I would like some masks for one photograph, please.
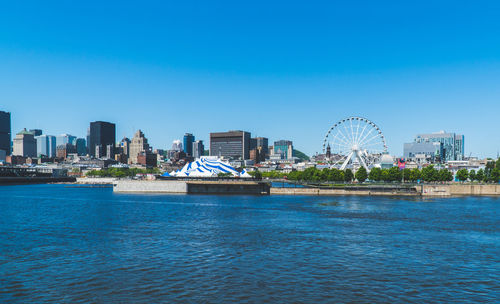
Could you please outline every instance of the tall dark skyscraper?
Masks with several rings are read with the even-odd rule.
[[[10,155],[11,149],[11,116],[9,112],[0,111],[0,150],[4,150],[6,153],[6,155]]]
[[[107,122],[100,121],[90,122],[90,133],[88,145],[89,155],[96,158],[99,158],[107,155],[108,149],[110,144],[114,150],[116,141],[115,136],[115,124]]]
[[[183,141],[183,148],[185,153],[189,156],[193,156],[193,143],[195,140],[195,139],[194,135],[190,133],[186,133],[184,136]]]
[[[210,155],[213,156],[224,157],[234,159],[250,159],[250,148],[251,134],[252,133],[238,130],[236,131],[210,133]]]

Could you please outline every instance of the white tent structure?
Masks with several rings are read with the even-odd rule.
[[[219,173],[231,173],[233,177],[246,178],[251,178],[251,175],[248,174],[246,170],[242,170],[242,172],[239,172],[228,163],[221,160],[217,157],[213,156],[212,157],[208,156],[209,157],[202,157],[194,161],[187,164],[181,169],[176,171],[172,171],[169,175],[175,177],[217,177]]]

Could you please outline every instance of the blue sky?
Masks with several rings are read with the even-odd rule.
[[[208,144],[209,132],[242,129],[271,140],[292,139],[296,148],[310,155],[320,151],[324,134],[333,123],[349,116],[364,116],[377,123],[386,136],[390,152],[399,156],[404,142],[412,141],[415,134],[442,130],[466,134],[466,154],[495,158],[500,148],[499,116],[500,110],[500,8],[499,2],[421,1],[412,3],[363,1],[255,1],[244,3],[237,1],[188,1],[162,2],[90,1],[17,2],[0,4],[0,110],[12,111],[12,127],[14,133],[23,128],[41,128],[48,134],[69,133],[84,137],[90,121],[103,120],[117,123],[117,139],[132,135],[141,128],[155,148],[170,148],[172,140],[181,138],[185,132],[191,132]]]

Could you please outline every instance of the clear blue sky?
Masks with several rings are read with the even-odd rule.
[[[347,116],[364,116],[376,122],[386,135],[390,152],[395,155],[402,154],[402,143],[412,141],[415,134],[442,130],[466,134],[466,154],[495,157],[500,147],[499,117],[500,107],[500,2],[420,1],[411,3],[407,1],[292,1],[224,1],[157,1],[80,1],[53,1],[49,2],[12,1],[0,3],[0,109],[12,112],[13,133],[25,128],[40,128],[49,134],[69,133],[84,137],[90,121],[103,120],[117,123],[117,140],[124,136],[132,137],[136,129],[142,129],[155,148],[170,148],[172,140],[181,138],[186,131],[208,142],[209,132],[242,129],[271,140],[292,139],[296,148],[310,154],[320,151],[324,134],[333,123]]]

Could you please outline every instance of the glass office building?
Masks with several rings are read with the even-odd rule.
[[[10,155],[11,151],[11,114],[8,112],[0,111],[0,150],[4,151],[6,155]]]

